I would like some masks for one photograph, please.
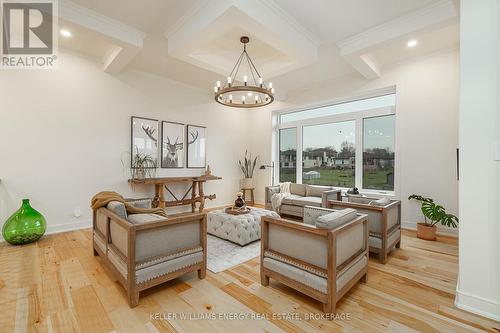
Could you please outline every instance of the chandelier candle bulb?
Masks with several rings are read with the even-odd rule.
[[[272,82],[269,83],[269,88],[271,89],[273,86]]]
[[[244,77],[244,84],[246,87],[247,83],[247,79],[248,79],[246,75]]]
[[[216,83],[217,88],[220,88],[221,87],[221,83],[222,82],[218,81]]]
[[[214,93],[217,93],[218,91],[218,89],[215,85],[214,89]]]

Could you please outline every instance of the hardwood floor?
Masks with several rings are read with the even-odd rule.
[[[319,303],[271,280],[270,287],[262,287],[259,282],[259,258],[254,259],[224,272],[216,274],[208,272],[206,280],[199,280],[194,273],[149,290],[141,295],[139,306],[133,309],[128,307],[124,290],[104,270],[99,258],[92,255],[90,229],[47,236],[37,243],[19,247],[0,243],[0,332],[177,332],[420,332],[500,332],[500,323],[464,312],[454,307],[454,297],[458,267],[457,241],[450,238],[440,238],[439,242],[428,242],[417,239],[413,232],[405,231],[401,248],[391,255],[386,265],[379,264],[376,258],[370,260],[367,284],[354,287],[338,305],[338,313],[349,317],[330,321],[312,316],[321,316],[321,307]],[[195,316],[221,314],[232,315],[241,314],[242,320],[209,320],[200,318],[185,320],[179,317],[182,313]],[[260,316],[254,320],[243,317],[251,314]]]

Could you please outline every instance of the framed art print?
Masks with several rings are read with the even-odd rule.
[[[166,121],[162,121],[162,133],[161,156],[161,168],[184,168],[185,150],[185,135],[184,124]]]
[[[206,168],[206,128],[201,126],[187,125],[187,130],[186,128],[187,135],[186,139],[187,143],[187,168]]]
[[[149,155],[154,161],[158,162],[158,141],[159,137],[158,132],[158,120],[131,116],[131,162],[133,162],[134,157],[138,154],[145,155]]]

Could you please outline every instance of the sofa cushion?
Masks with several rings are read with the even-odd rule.
[[[318,217],[316,221],[316,227],[324,229],[333,229],[338,227],[350,221],[351,221],[357,217],[357,210],[350,208],[337,211]]]
[[[163,220],[167,219],[168,218],[155,214],[143,213],[141,214],[132,214],[128,215],[128,221],[134,224],[140,224],[142,223]]]
[[[127,212],[124,204],[118,201],[112,201],[108,203],[106,207],[114,213],[120,217],[124,219],[127,219]]]
[[[390,203],[390,199],[386,197],[383,197],[383,198],[377,200],[373,200],[369,203],[372,205],[377,206],[385,206],[389,204]]]
[[[317,197],[288,197],[283,199],[282,204],[299,206],[303,207],[304,206],[314,206],[321,207],[321,198]]]
[[[129,202],[129,204],[137,208],[151,209],[152,204],[151,206],[152,200],[150,199],[141,199],[137,200],[133,199],[135,200]]]
[[[311,273],[291,265],[282,262],[271,258],[265,257],[263,261],[263,266],[268,269],[305,285],[322,293],[327,294],[327,279],[324,278]]]
[[[306,185],[306,196],[309,197],[322,197],[322,193],[326,191],[333,190],[334,188],[330,186],[326,186],[310,185]]]
[[[292,183],[290,185],[290,190],[291,194],[295,194],[301,196],[306,196],[306,185],[302,184],[298,184]]]

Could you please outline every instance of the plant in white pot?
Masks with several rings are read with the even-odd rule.
[[[253,175],[256,164],[258,157],[253,158],[251,152],[249,155],[247,150],[246,152],[245,150],[245,157],[243,161],[240,160],[239,163],[241,169],[243,173],[244,177],[241,182],[241,188],[253,188]]]
[[[437,204],[430,198],[424,197],[420,195],[413,194],[407,198],[410,200],[415,200],[421,202],[421,210],[423,214],[424,218],[424,223],[417,223],[417,237],[422,239],[429,240],[436,240],[436,234],[437,228],[436,226],[438,223],[448,227],[457,228],[459,221],[458,217],[452,214],[446,213],[445,208],[442,206]]]
[[[140,152],[138,148],[132,158],[131,169],[131,175],[132,179],[139,180],[141,181],[149,177],[149,178],[154,177],[156,170],[157,166],[157,162],[151,155]]]

